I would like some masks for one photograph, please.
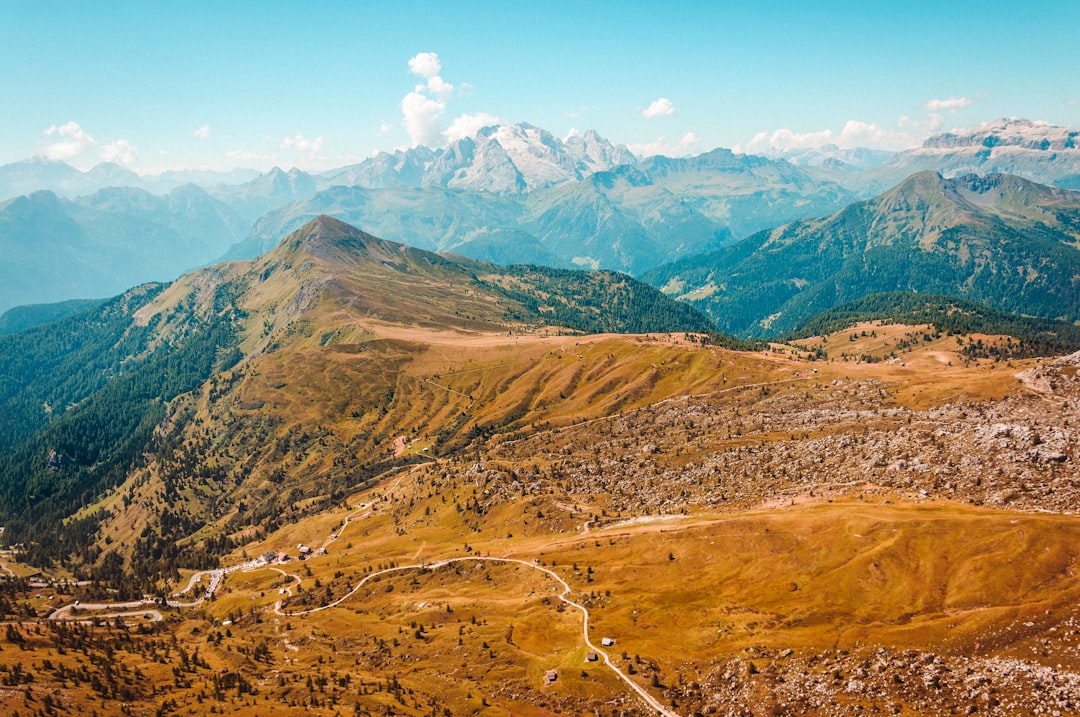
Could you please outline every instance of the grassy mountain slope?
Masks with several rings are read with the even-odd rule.
[[[534,385],[529,362],[509,367],[497,361],[489,376],[502,376],[495,383],[449,389],[430,378],[451,363],[467,364],[468,345],[488,346],[496,335],[551,333],[555,342],[585,331],[712,331],[712,323],[701,314],[628,277],[523,267],[508,269],[381,240],[328,217],[318,217],[257,261],[227,264],[194,272],[167,287],[145,287],[83,314],[0,339],[5,361],[0,383],[6,413],[0,506],[7,541],[32,543],[35,557],[71,560],[113,581],[125,581],[117,563],[97,561],[104,544],[86,539],[108,515],[124,534],[111,535],[144,581],[182,557],[199,562],[229,547],[235,531],[291,514],[300,498],[329,500],[394,458],[388,447],[395,436],[425,427],[444,451],[496,430],[510,430],[533,404],[551,399]],[[309,461],[295,458],[300,445],[312,451]],[[568,366],[556,384],[575,380]],[[602,392],[617,393],[623,383],[611,382]],[[324,504],[317,500],[298,509],[306,512]],[[486,396],[487,410],[472,406]],[[182,541],[202,531],[198,542]]]
[[[89,545],[76,568],[132,595],[173,593],[191,581],[190,600],[216,584],[214,597],[194,606],[94,607],[120,598],[101,585],[28,582],[29,569],[0,550],[0,563],[17,577],[0,580],[0,618],[9,623],[0,657],[0,712],[80,711],[182,714],[433,714],[612,715],[646,708],[610,666],[677,714],[947,714],[1006,705],[1017,714],[1071,713],[1077,693],[1080,531],[1077,427],[1064,417],[1080,395],[1080,354],[1051,361],[960,360],[954,336],[890,361],[805,361],[778,347],[754,353],[726,351],[681,334],[579,335],[552,318],[568,284],[584,306],[570,316],[593,320],[606,294],[613,320],[665,302],[619,276],[498,267],[403,247],[323,217],[293,234],[267,257],[196,272],[121,311],[102,350],[128,335],[139,341],[123,371],[104,381],[120,390],[127,375],[165,380],[177,371],[139,372],[226,315],[236,334],[222,357],[243,355],[154,411],[126,401],[151,430],[136,425],[123,480],[65,522],[22,537],[35,559],[62,548]],[[559,600],[563,596],[588,611],[587,639],[614,638],[605,660],[589,661],[580,609]],[[218,562],[233,569],[217,581],[193,571]],[[71,621],[45,619],[61,603]],[[99,391],[78,406],[104,405]]]
[[[964,335],[981,334],[1013,337],[1019,342],[1004,358],[1016,358],[1065,354],[1080,350],[1080,325],[1066,322],[1018,316],[953,297],[905,292],[891,292],[870,295],[823,312],[806,321],[787,334],[784,339],[789,341],[839,332],[862,322],[875,321],[912,325],[931,325],[940,333]]]
[[[973,175],[947,180],[934,173],[920,173],[875,199],[854,204],[827,218],[798,221],[754,236],[735,247],[659,268],[644,277],[648,282],[709,312],[724,330],[750,335],[781,334],[816,313],[874,292],[901,291],[954,295],[1006,311],[1074,321],[1080,319],[1080,247],[1080,194],[1038,185],[1016,177],[997,174],[982,178]]]

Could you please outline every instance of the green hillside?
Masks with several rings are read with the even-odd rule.
[[[289,434],[267,444],[276,424],[259,409],[267,400],[244,397],[247,390],[264,390],[259,374],[289,368],[282,381],[273,381],[274,397],[303,402],[329,378],[346,381],[350,389],[310,408],[312,424],[338,419],[341,400],[355,404],[351,424],[387,423],[380,431],[399,431],[395,391],[423,389],[425,383],[396,385],[398,370],[429,351],[412,338],[418,330],[456,336],[461,340],[548,328],[563,332],[714,332],[712,321],[696,310],[624,275],[521,267],[504,268],[454,256],[443,256],[374,237],[325,215],[296,231],[258,261],[227,264],[194,272],[169,285],[145,285],[82,313],[0,339],[0,519],[5,543],[23,543],[34,564],[64,563],[137,594],[175,564],[210,565],[232,545],[223,534],[185,542],[207,522],[209,515],[236,514],[228,526],[258,516],[282,515],[278,499],[289,505],[348,485],[386,468],[385,457],[373,449],[381,440],[368,429],[328,475],[284,492],[263,487],[234,501],[224,499],[243,482],[253,467],[244,463],[227,472],[211,463],[192,462],[189,448],[175,443],[187,426],[204,451],[217,450],[218,441],[239,440],[246,451],[271,449],[270,461],[285,459],[278,445],[307,444],[311,436]],[[123,503],[145,527],[125,552],[129,563],[101,559],[102,544],[95,539],[100,521],[112,514],[101,508],[103,496],[151,463],[162,488],[149,500],[166,502],[152,514],[128,492]],[[440,433],[448,445],[464,445],[469,439],[458,407]],[[289,464],[272,473],[271,483],[296,466]],[[409,338],[380,339],[389,330]],[[228,453],[219,460],[236,461],[239,454]]]
[[[103,302],[96,300],[75,299],[56,303],[44,304],[32,304],[13,307],[0,315],[0,334],[13,334],[37,326],[55,321],[91,309]]]
[[[817,313],[872,293],[905,291],[956,296],[1008,312],[1077,321],[1080,314],[1080,193],[1047,187],[1007,175],[945,179],[933,172],[916,174],[896,188],[872,200],[856,203],[827,218],[798,221],[755,235],[733,247],[661,267],[643,276],[645,281],[709,313],[723,330],[742,335],[781,335]]]

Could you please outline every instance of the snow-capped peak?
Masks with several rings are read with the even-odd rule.
[[[433,174],[438,177],[448,177],[444,183],[451,188],[481,189],[506,193],[528,191],[578,180],[597,171],[607,170],[622,164],[636,164],[637,158],[623,146],[616,146],[592,131],[562,140],[546,130],[527,123],[484,127],[473,136],[452,144],[432,166]]]
[[[928,138],[922,146],[926,149],[954,149],[966,147],[1017,147],[1027,149],[1056,151],[1077,149],[1077,138],[1080,134],[1077,130],[1040,121],[1035,121],[1019,118],[1000,118],[982,124],[965,132],[945,133]]]

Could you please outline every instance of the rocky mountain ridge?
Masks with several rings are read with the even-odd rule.
[[[320,179],[324,186],[339,184],[371,188],[400,186],[409,187],[443,186],[448,188],[509,194],[517,194],[579,180],[594,172],[637,163],[638,158],[623,145],[615,145],[592,130],[562,140],[547,131],[526,122],[513,125],[499,125],[482,128],[473,136],[456,140],[444,149],[416,148],[377,155],[359,164],[320,174]]]
[[[834,184],[818,181],[786,162],[716,150],[693,158],[652,157],[636,165],[625,165],[594,173],[583,179],[518,194],[461,191],[437,185],[370,190],[358,187],[332,187],[270,213],[259,220],[244,243],[231,249],[229,258],[250,258],[271,248],[278,238],[323,212],[360,225],[377,234],[434,251],[453,251],[485,260],[498,256],[503,263],[546,263],[561,267],[604,268],[637,274],[665,261],[721,246],[749,233],[809,213],[835,211],[854,197]]]
[[[983,175],[998,173],[1017,175],[1038,183],[1075,189],[1080,187],[1080,150],[1077,146],[1080,131],[1073,128],[1019,118],[999,118],[963,131],[957,130],[936,134],[926,139],[920,146],[889,154],[875,154],[873,162],[855,150],[830,154],[822,150],[792,150],[778,155],[805,167],[818,177],[831,180],[866,197],[879,193],[918,171],[936,171],[949,178],[972,173]]]

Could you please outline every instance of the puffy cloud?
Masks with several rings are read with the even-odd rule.
[[[325,147],[325,140],[320,136],[312,140],[306,139],[303,135],[299,133],[292,137],[285,137],[279,148],[283,150],[294,150],[308,154],[312,157],[316,157],[322,153]]]
[[[445,143],[445,136],[439,119],[445,111],[447,102],[453,92],[453,85],[444,81],[439,74],[443,69],[436,53],[422,52],[409,59],[408,64],[410,73],[426,79],[426,83],[417,85],[401,102],[404,124],[412,145],[440,146]]]
[[[453,93],[454,87],[453,85],[444,81],[441,77],[436,75],[427,79],[427,91],[444,101],[450,97]],[[422,86],[418,86],[417,91],[423,91]]]
[[[646,108],[642,112],[642,116],[646,118],[653,118],[665,116],[670,116],[675,114],[675,108],[672,102],[664,96],[655,100]]]
[[[1066,101],[1066,105],[1070,107],[1074,107],[1078,105],[1078,100],[1076,99],[1070,99]]]
[[[647,157],[655,155],[661,155],[674,157],[687,155],[692,153],[690,149],[692,145],[701,141],[696,133],[689,132],[676,142],[668,141],[666,137],[662,136],[651,142],[631,144],[627,145],[628,149],[639,157]]]
[[[736,146],[736,150],[751,153],[819,148],[825,145],[836,145],[843,148],[861,147],[875,149],[898,150],[916,145],[920,140],[921,131],[902,131],[885,129],[876,124],[850,119],[839,132],[828,129],[812,132],[800,133],[788,128],[780,128],[771,133],[761,132],[756,135],[744,146]],[[902,116],[898,123],[900,127],[923,130],[934,123],[930,118],[925,122],[916,122]]]
[[[408,60],[409,73],[425,79],[422,83],[415,85],[414,89],[403,97],[401,104],[404,126],[413,147],[423,145],[433,147],[443,146],[448,142],[474,135],[481,128],[502,122],[499,117],[485,112],[462,114],[457,117],[444,129],[441,122],[450,98],[471,92],[472,88],[468,83],[462,83],[459,88],[441,78],[442,65],[436,53],[422,51]]]
[[[379,135],[385,135],[392,131],[393,125],[387,122],[383,121],[380,125],[378,132]]]
[[[425,145],[430,146],[439,146],[443,144],[443,134],[439,119],[445,109],[445,101],[430,98],[419,92],[411,92],[404,97],[401,102],[405,128],[413,146]]]
[[[115,162],[127,166],[133,165],[138,157],[138,150],[127,140],[123,139],[119,139],[111,143],[102,146],[99,152],[99,156],[106,162]]]
[[[409,59],[408,66],[411,73],[424,78],[430,78],[438,75],[441,71],[441,63],[436,53],[428,52],[421,52]]]
[[[47,143],[43,150],[44,156],[51,160],[66,161],[74,158],[86,152],[95,144],[95,140],[81,128],[79,124],[72,120],[60,126],[54,125],[45,130],[43,134],[48,137],[58,137],[55,141]]]
[[[688,148],[693,145],[700,143],[701,139],[695,132],[689,131],[679,140],[679,145],[684,148]]]
[[[932,112],[937,112],[945,110],[953,113],[974,103],[977,99],[966,97],[951,97],[947,99],[932,99],[924,104],[924,108]]]
[[[206,139],[210,137],[211,133],[211,128],[208,123],[203,125],[194,131],[194,136],[201,139]]]
[[[446,139],[451,142],[468,137],[474,136],[480,129],[501,123],[502,119],[488,113],[478,113],[474,114],[463,114],[453,120],[445,132]]]

